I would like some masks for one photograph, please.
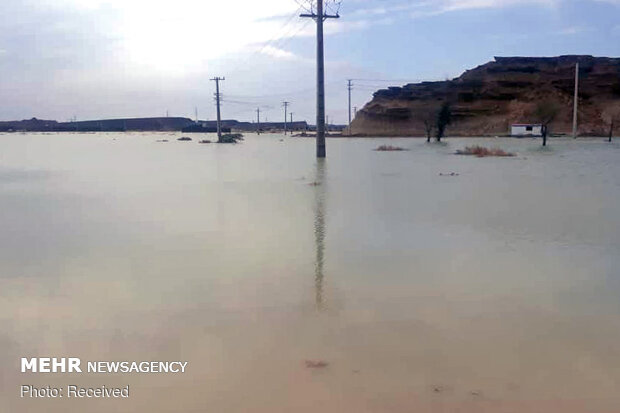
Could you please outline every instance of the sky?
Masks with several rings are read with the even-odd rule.
[[[37,119],[80,120],[128,117],[179,116],[194,118],[196,109],[200,119],[215,119],[213,76],[221,76],[222,118],[255,121],[258,107],[263,121],[282,121],[284,117],[283,101],[289,101],[293,119],[315,123],[316,48],[314,20],[298,16],[309,9],[312,1],[302,0],[0,0],[0,120]],[[616,57],[620,55],[620,0],[328,0],[328,11],[341,17],[325,21],[325,58],[326,110],[330,123],[346,124],[348,120],[347,79],[353,79],[352,106],[362,108],[377,89],[426,80],[441,80],[459,76],[462,72],[492,60],[494,56],[555,56],[565,54],[585,54]]]

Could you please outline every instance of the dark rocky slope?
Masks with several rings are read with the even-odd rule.
[[[620,58],[610,58],[586,56],[560,56],[556,57],[497,57],[493,61],[466,72],[454,80],[408,84],[402,87],[392,87],[375,92],[373,99],[360,110],[352,124],[353,134],[421,136],[425,134],[424,119],[444,101],[450,102],[453,109],[453,122],[448,129],[449,134],[455,136],[498,135],[508,134],[510,125],[514,123],[536,123],[535,107],[541,102],[551,102],[559,108],[559,114],[551,125],[552,133],[570,133],[572,129],[572,119],[575,63],[580,63],[579,113],[579,133],[585,135],[604,135],[609,127],[604,117],[607,112],[620,108]]]

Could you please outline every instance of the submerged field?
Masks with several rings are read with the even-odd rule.
[[[204,145],[176,140],[181,134],[97,134],[0,134],[0,362],[0,410],[14,413],[83,411],[94,412],[489,412],[616,412],[620,410],[620,213],[620,144],[597,139],[551,139],[545,150],[533,139],[447,139],[445,144],[426,144],[423,139],[328,139],[326,163],[314,159],[314,140],[271,135],[251,136],[239,145]],[[187,360],[187,373],[176,375],[32,375],[19,373],[18,358],[40,355],[81,357],[86,360]],[[124,400],[19,399],[20,384],[38,385],[131,386],[131,398]],[[480,158],[454,155],[456,150],[475,145],[500,148],[517,156]],[[403,151],[375,151],[381,144],[402,147]]]

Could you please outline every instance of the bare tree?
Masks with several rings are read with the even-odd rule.
[[[620,107],[612,107],[612,108],[605,110],[602,115],[603,120],[609,125],[608,142],[612,142],[612,138],[615,124],[620,123]]]
[[[427,143],[431,141],[432,134],[437,122],[437,108],[432,106],[426,106],[420,113],[420,117],[423,123],[426,136],[427,140]]]
[[[549,130],[549,126],[557,116],[560,109],[557,103],[550,101],[545,101],[538,103],[535,109],[534,114],[537,119],[541,124],[542,128],[541,132],[543,140],[542,146],[546,146],[548,130]]]
[[[427,143],[429,143],[431,141],[431,137],[433,132],[434,127],[434,123],[433,120],[429,119],[425,119],[424,122],[424,126],[427,139]]]

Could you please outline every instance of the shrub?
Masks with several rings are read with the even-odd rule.
[[[409,150],[404,148],[390,145],[382,145],[375,149],[375,151],[404,151]]]
[[[469,146],[462,150],[457,150],[456,154],[463,155],[474,155],[478,157],[486,157],[490,156],[501,157],[510,157],[516,155],[513,153],[507,152],[501,149],[497,148],[488,148],[476,145],[477,146]]]

